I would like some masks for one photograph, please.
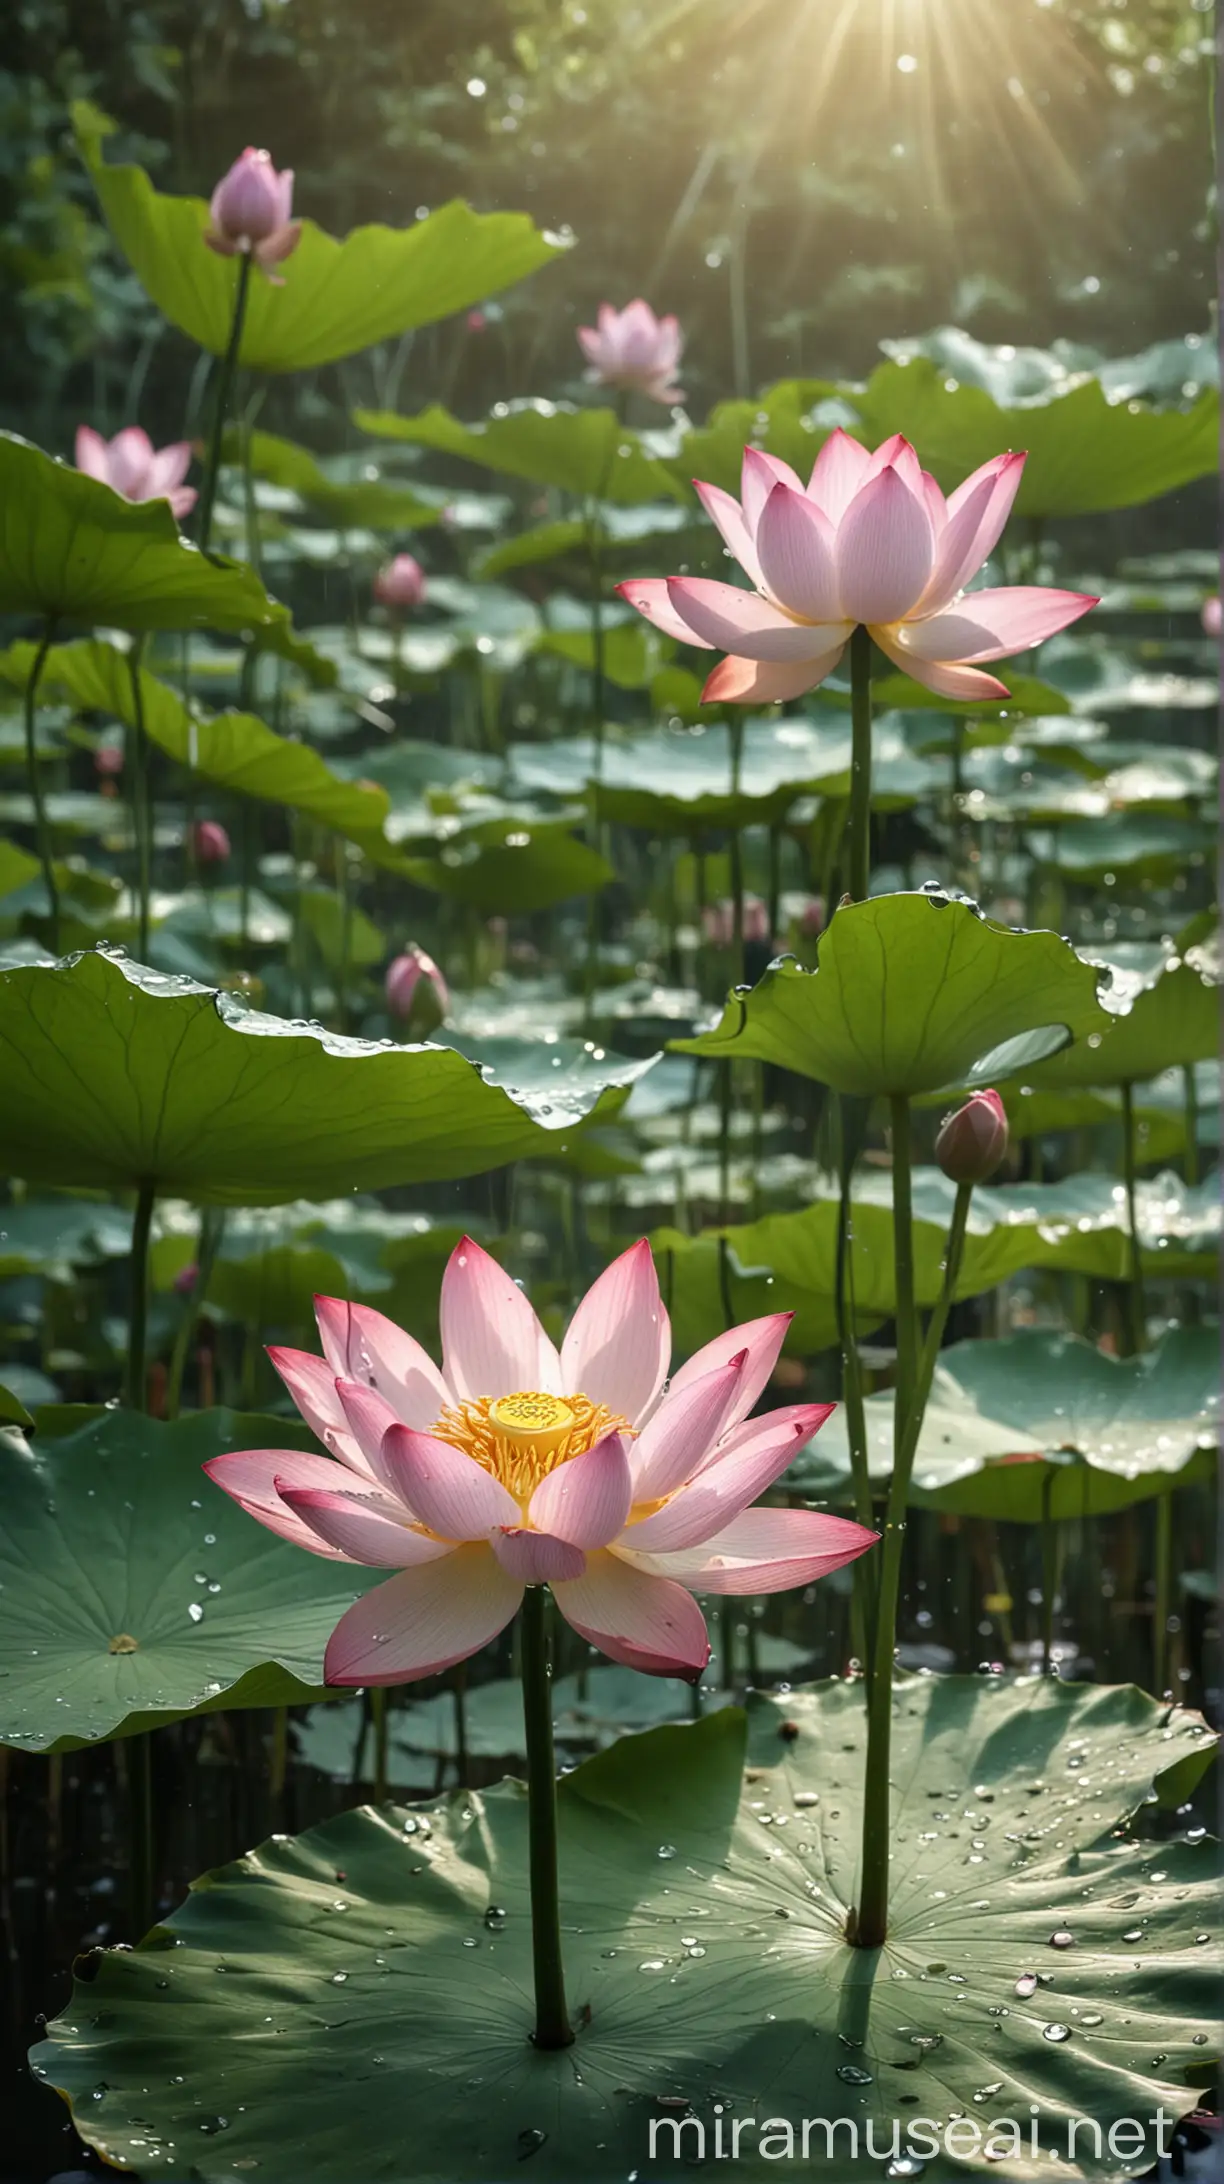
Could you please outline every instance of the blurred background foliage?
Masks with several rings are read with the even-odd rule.
[[[439,394],[461,413],[577,380],[573,331],[601,298],[640,293],[681,315],[689,338],[685,378],[692,413],[790,372],[867,373],[881,337],[955,322],[985,341],[1043,344],[1060,335],[1117,355],[1207,324],[1212,284],[1210,19],[1207,0],[640,0],[9,0],[0,96],[0,405],[35,440],[65,451],[79,416],[110,432],[139,415],[158,439],[180,430],[195,356],[160,320],[107,238],[68,127],[68,102],[86,95],[121,124],[109,152],[144,163],[162,189],[206,194],[245,143],[265,144],[297,173],[296,205],[337,234],[369,219],[398,224],[456,194],[484,209],[519,206],[582,246],[488,315],[478,339],[461,320],[296,385],[294,412],[319,427],[362,399]]]

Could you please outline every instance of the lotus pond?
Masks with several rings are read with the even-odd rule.
[[[487,142],[448,153],[424,92],[411,108],[432,204],[400,134],[372,203],[364,167],[303,144],[371,84],[338,45],[333,105],[321,91],[325,9],[152,6],[13,78],[51,149],[23,177],[32,234],[1,266],[29,354],[7,368],[0,436],[0,1926],[12,2119],[2,2173],[31,2184],[118,2170],[171,2184],[646,2184],[726,2159],[746,2178],[1183,2175],[1217,2153],[1218,1869],[1208,1828],[1220,1708],[1213,1480],[1218,1456],[1217,370],[1193,267],[1139,285],[1130,348],[1053,269],[1033,343],[987,272],[916,337],[903,283],[868,242],[829,280],[829,326],[795,262],[750,278],[748,199],[762,224],[803,194],[770,168],[772,198],[728,105],[749,96],[738,29],[710,83],[711,136],[657,261],[592,204],[577,160],[494,145],[612,98],[618,37],[663,132],[665,67],[638,17],[504,1],[492,43],[430,47],[436,113],[487,117]],[[1195,90],[1205,125],[1207,43],[1196,7],[1133,13],[1041,1],[1041,38],[1147,55],[1141,101]],[[882,126],[949,180],[905,83],[961,97],[976,0],[948,9],[950,40],[891,21],[860,85],[895,77]],[[276,94],[244,152],[234,58]],[[730,241],[707,233],[719,159],[732,177]]]

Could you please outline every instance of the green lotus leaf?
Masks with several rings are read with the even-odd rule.
[[[511,827],[502,842],[461,841],[432,858],[404,857],[398,868],[415,884],[473,906],[485,914],[529,914],[582,895],[595,893],[616,877],[612,867],[601,854],[571,834],[547,824],[539,828]]]
[[[610,1085],[594,1065],[579,1082],[560,1073],[547,1102],[532,1093],[517,1098],[456,1052],[435,1046],[397,1047],[344,1037],[245,1009],[217,990],[100,952],[0,969],[0,1155],[6,1174],[109,1189],[154,1183],[160,1192],[209,1202],[258,1204],[479,1173],[530,1153],[563,1150],[573,1126],[588,1116],[606,1121],[627,1097],[622,1081]]]
[[[737,1710],[623,1739],[561,1779],[558,1791],[564,1954],[577,2043],[556,2054],[532,2047],[526,1796],[515,1781],[415,1810],[389,1805],[348,1812],[295,1839],[276,1838],[209,1878],[133,1952],[101,1952],[33,2056],[34,2073],[69,2098],[78,2128],[106,2158],[217,2184],[250,2162],[273,2184],[287,2184],[304,2143],[318,2184],[402,2175],[407,2130],[418,2184],[503,2179],[527,2157],[540,2178],[618,2184],[633,2171],[657,2184],[727,2117],[755,2119],[738,2144],[737,2171],[764,2184],[786,2142],[764,2119],[845,2119],[830,2142],[816,2122],[804,2172],[845,2178],[848,2127],[873,2123],[875,2167],[900,2148],[909,2116],[962,2122],[952,2153],[926,2158],[928,2184],[999,2171],[984,2151],[1006,2117],[1027,2135],[1034,2102],[1048,2148],[1075,2155],[1057,2173],[1076,2180],[1117,2176],[1105,2135],[1115,2118],[1187,2112],[1216,2011],[1216,1965],[1194,1938],[1217,1911],[1209,1846],[1113,1839],[1116,1825],[1148,1792],[1182,1795],[1209,1761],[1212,1740],[1197,1716],[1173,1717],[1135,1690],[1065,1686],[1049,1679],[953,1678],[900,1683],[893,1735],[895,1873],[889,1939],[879,1954],[853,1951],[842,1937],[859,1865],[865,1712],[861,1687],[836,1683],[752,1703],[744,1784],[744,1717]],[[1104,2126],[1098,2159],[1086,2115]],[[964,2119],[981,2123],[971,2152]]]
[[[1069,822],[1048,837],[1029,836],[1028,847],[1037,862],[1061,873],[1071,883],[1113,886],[1117,880],[1131,887],[1146,883],[1166,887],[1188,872],[1208,868],[1215,845],[1214,829],[1205,821],[1122,813],[1089,822]]]
[[[389,803],[384,790],[339,778],[310,745],[277,734],[252,713],[229,712],[208,716],[191,711],[170,685],[141,667],[139,674],[145,731],[158,748],[189,770],[223,789],[292,809],[361,843],[379,861],[396,861],[381,834]],[[47,687],[67,695],[78,707],[102,712],[132,727],[136,716],[130,662],[118,648],[102,640],[85,639],[50,649],[44,674]],[[0,655],[0,677],[23,687],[35,652],[32,643],[19,642]]]
[[[1027,448],[1028,457],[1014,509],[1018,515],[1039,518],[1074,516],[1142,504],[1216,470],[1219,429],[1219,395],[1206,387],[1187,409],[1156,411],[1132,401],[1111,400],[1098,380],[1087,380],[1041,402],[1000,403],[984,388],[949,379],[945,367],[928,356],[912,355],[877,366],[862,392],[850,394],[865,438],[875,445],[894,432],[904,433],[947,491],[958,485],[980,464],[1010,447]]]
[[[562,488],[582,497],[621,505],[687,497],[665,467],[648,452],[641,437],[622,424],[612,408],[580,409],[568,403],[523,399],[497,405],[486,422],[467,427],[437,404],[410,418],[391,412],[356,410],[353,420],[362,430],[383,440],[407,442],[477,463],[496,472]]]
[[[441,509],[404,485],[365,475],[348,480],[332,477],[305,447],[278,435],[255,430],[245,438],[233,429],[226,433],[223,445],[224,460],[235,465],[247,461],[255,477],[294,495],[324,521],[341,531],[396,531],[422,528],[438,522]]]
[[[678,482],[686,489],[694,476],[739,496],[744,448],[750,443],[789,463],[806,480],[818,453],[836,424],[854,428],[855,411],[833,381],[791,378],[765,389],[758,399],[737,399],[717,404],[705,426],[687,430],[676,452],[665,457]]]
[[[58,1195],[46,1198],[29,1197],[4,1207],[0,1251],[0,1281],[33,1274],[50,1281],[70,1284],[78,1267],[98,1264],[107,1259],[126,1257],[130,1251],[131,1219],[127,1211],[98,1200],[82,1200]]]
[[[251,1447],[318,1448],[299,1420],[237,1415],[221,1408],[166,1424],[129,1412],[107,1411],[43,1451],[0,1432],[5,1527],[0,1546],[0,1742],[31,1751],[53,1751],[141,1731],[204,1709],[298,1703],[321,1693],[325,1644],[346,1606],[375,1580],[374,1573],[303,1553],[257,1526],[202,1476],[201,1463],[224,1450]]]
[[[915,1095],[960,1081],[1001,1048],[1041,1034],[1011,1065],[1109,1026],[1096,997],[1097,974],[1053,933],[1014,931],[982,917],[974,905],[933,893],[883,895],[839,910],[819,942],[816,970],[808,973],[789,957],[771,965],[755,988],[732,992],[719,1025],[693,1039],[672,1042],[676,1051],[713,1056],[751,1056],[777,1064],[851,1095]]]
[[[1074,712],[1107,716],[1132,709],[1159,712],[1208,710],[1219,702],[1219,677],[1183,675],[1150,663],[1151,646],[1122,645],[1095,632],[1080,634],[1064,632],[1048,641],[1042,651],[1043,668],[1052,683],[1066,695]]]
[[[33,1417],[23,1401],[8,1387],[0,1384],[0,1427],[31,1428],[34,1423]]]
[[[1220,951],[1218,933],[1210,941],[1189,947],[1184,957],[1158,951],[1155,962],[1133,971],[1120,950],[1113,964],[1114,978],[1108,1002],[1125,1007],[1098,1043],[1086,1042],[1025,1072],[1028,1080],[1038,1088],[1057,1089],[1130,1083],[1152,1076],[1157,1068],[1190,1066],[1217,1053],[1219,1038]]]
[[[13,433],[0,432],[0,500],[6,515],[0,539],[0,612],[105,624],[134,631],[199,628],[285,635],[290,628],[288,611],[269,597],[251,568],[202,552],[182,539],[167,500],[131,504],[107,486],[67,466]]]
[[[403,230],[366,225],[338,241],[306,218],[298,247],[284,267],[284,288],[252,277],[240,355],[242,365],[266,371],[304,371],[335,361],[417,326],[450,316],[524,278],[566,248],[561,239],[538,231],[528,216],[518,213],[477,214],[459,199]],[[212,253],[203,240],[210,216],[204,200],[161,194],[138,165],[108,165],[102,147],[115,124],[85,101],[71,107],[77,141],[111,232],[142,285],[166,318],[214,355],[223,355],[229,338],[236,278],[235,262]]]
[[[917,1452],[909,1497],[912,1504],[1024,1524],[1103,1515],[1210,1475],[1219,1438],[1218,1327],[1172,1328],[1154,1349],[1140,1357],[1115,1360],[1074,1335],[1026,1332],[998,1341],[959,1342],[941,1354]],[[784,1484],[793,1491],[851,1499],[850,1457],[842,1413],[837,1412],[787,1472]],[[869,1468],[880,1482],[892,1474],[892,1394],[867,1397]]]
[[[879,345],[891,358],[924,355],[965,385],[983,388],[1000,405],[1029,407],[1059,397],[1087,375],[1094,377],[1113,401],[1128,401],[1139,395],[1178,404],[1197,393],[1202,385],[1218,385],[1219,366],[1211,336],[1193,335],[1156,343],[1136,356],[1106,359],[1088,344],[1058,339],[1047,349],[982,343],[959,327],[946,326],[923,337],[884,341]]]

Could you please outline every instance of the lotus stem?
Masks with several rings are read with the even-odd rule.
[[[225,421],[230,405],[246,312],[253,260],[249,251],[239,256],[238,276],[229,336],[217,381],[208,457],[200,497],[198,524],[198,544],[206,553],[211,541],[212,525],[221,463]]]
[[[456,1776],[458,1787],[465,1789],[469,1786],[469,1760],[466,1705],[467,1683],[467,1662],[457,1664],[453,1677],[453,1694],[456,1749]]]
[[[1121,1087],[1124,1185],[1127,1209],[1129,1239],[1128,1318],[1132,1354],[1146,1348],[1146,1305],[1137,1214],[1136,1150],[1133,1105],[1133,1084],[1127,1080]]]
[[[561,1946],[555,1768],[547,1634],[548,1595],[539,1585],[526,1588],[520,1613],[521,1668],[528,1775],[531,1910],[536,2013],[534,2045],[553,2051],[571,2045],[574,2037],[567,2011]]]
[[[1052,1513],[1052,1497],[1056,1474],[1052,1466],[1048,1470],[1042,1486],[1042,1510],[1040,1524],[1042,1575],[1042,1626],[1041,1631],[1042,1673],[1049,1674],[1053,1665],[1054,1617],[1060,1577],[1061,1549],[1062,1545],[1060,1525]]]
[[[373,1735],[373,1796],[376,1803],[384,1802],[388,1795],[388,1715],[387,1692],[386,1687],[374,1686],[370,1694]]]
[[[224,1232],[225,1210],[207,1207],[202,1210],[196,1256],[196,1278],[177,1332],[171,1358],[166,1394],[166,1417],[171,1420],[177,1417],[181,1401],[183,1379],[192,1338],[196,1329]]]
[[[1196,1067],[1193,1062],[1183,1067],[1183,1108],[1185,1127],[1184,1174],[1187,1185],[1196,1187],[1200,1179],[1199,1170],[1198,1128],[1199,1124]]]
[[[129,1407],[143,1412],[146,1404],[146,1345],[150,1233],[157,1186],[151,1181],[142,1181],[139,1186],[132,1227],[128,1351],[125,1395]]]
[[[852,1240],[853,1219],[852,1184],[855,1151],[851,1139],[849,1103],[843,1095],[837,1102],[840,1180],[839,1215],[835,1268],[835,1302],[842,1361],[842,1381],[856,1520],[868,1528],[874,1524],[861,1364],[858,1353],[854,1310]],[[853,1625],[855,1646],[870,1691],[872,1671],[871,1644],[876,1608],[875,1559],[861,1555],[853,1565],[854,1600]]]
[[[143,637],[137,637],[128,655],[128,666],[132,693],[131,768],[132,813],[137,855],[138,949],[141,962],[148,961],[153,820],[149,789],[149,748],[145,725],[142,674]]]
[[[870,832],[872,752],[872,705],[870,680],[872,641],[866,626],[857,625],[850,638],[852,721],[851,791],[849,807],[848,892],[854,901],[866,900],[869,892],[871,859]]]
[[[1157,1499],[1154,1557],[1153,1642],[1153,1695],[1159,1698],[1165,1695],[1168,1676],[1168,1630],[1172,1588],[1173,1540],[1172,1508],[1173,1492],[1167,1489]]]
[[[947,1242],[940,1299],[919,1353],[913,1283],[910,1122],[908,1101],[903,1097],[892,1100],[895,1271],[898,1345],[893,1463],[879,1570],[874,1652],[869,1701],[859,1905],[850,1920],[849,1939],[863,1948],[881,1947],[887,1932],[890,1840],[890,1763],[894,1658],[902,1554],[910,1478],[938,1352],[956,1290],[972,1193],[971,1184],[959,1185]]]
[[[48,903],[51,949],[53,954],[59,954],[60,901],[54,870],[50,832],[38,769],[36,738],[36,708],[37,692],[56,629],[54,618],[47,618],[26,683],[24,698],[24,720],[27,775],[35,819],[35,829]]]
[[[152,1774],[152,1733],[146,1731],[127,1739],[127,1771],[130,1913],[134,1940],[142,1937],[152,1925],[155,1911],[154,1848],[154,1808]]]

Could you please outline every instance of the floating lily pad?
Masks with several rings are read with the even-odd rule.
[[[438,404],[410,418],[391,412],[356,410],[353,421],[364,431],[386,441],[404,441],[465,459],[504,474],[558,487],[583,497],[618,505],[688,497],[665,468],[647,452],[639,435],[621,423],[611,408],[583,408],[531,398],[499,404],[485,422],[467,427]]]
[[[1076,713],[1108,715],[1125,710],[1178,711],[1207,710],[1219,702],[1219,677],[1189,676],[1150,666],[1151,649],[1128,647],[1098,635],[1060,633],[1042,648],[1043,671],[1067,698]]]
[[[254,714],[233,711],[205,717],[191,711],[172,687],[142,668],[139,672],[145,731],[155,744],[184,767],[226,790],[283,806],[362,843],[378,860],[393,861],[389,847],[381,838],[389,801],[383,789],[339,778],[307,743],[278,735]],[[135,708],[129,661],[117,647],[100,640],[82,640],[51,648],[44,671],[47,687],[67,695],[81,708],[99,711],[132,726]],[[34,657],[34,645],[22,642],[0,654],[0,676],[22,688]]]
[[[939,894],[886,895],[840,909],[819,941],[817,968],[808,973],[789,957],[772,964],[756,987],[732,992],[719,1025],[693,1039],[673,1042],[676,1050],[708,1056],[755,1056],[857,1096],[916,1094],[967,1080],[985,1061],[1001,1075],[1108,1025],[1096,997],[1097,975],[1054,933],[1015,931],[986,919],[969,903]],[[1009,1069],[999,1068],[999,1050],[1006,1045]]]
[[[200,1710],[299,1703],[322,1692],[325,1643],[347,1605],[375,1579],[372,1572],[303,1553],[265,1531],[209,1486],[199,1467],[223,1450],[267,1445],[318,1450],[300,1422],[212,1410],[167,1425],[130,1412],[108,1412],[44,1451],[0,1432],[5,1527],[0,1547],[0,1742],[33,1751],[63,1750],[116,1735],[129,1735]]]
[[[615,1114],[627,1095],[623,1081],[609,1086],[593,1066],[579,1084],[560,1071],[548,1097],[513,1094],[486,1079],[481,1069],[444,1047],[381,1045],[247,1010],[216,989],[160,974],[103,950],[51,963],[0,969],[0,1155],[7,1173],[80,1186],[133,1187],[145,1179],[163,1192],[218,1203],[261,1203],[474,1174],[533,1152],[561,1152],[578,1121]]]
[[[1144,883],[1166,887],[1189,871],[1206,867],[1215,850],[1215,834],[1206,821],[1187,820],[1137,813],[1119,814],[1088,821],[1070,821],[1047,837],[1030,836],[1028,846],[1036,861],[1075,883],[1112,886],[1118,881],[1131,888]]]
[[[1218,1328],[1174,1328],[1143,1357],[1115,1360],[1074,1335],[1025,1332],[1003,1340],[960,1342],[941,1354],[915,1460],[910,1502],[967,1515],[1026,1523],[1096,1516],[1140,1502],[1210,1474],[1219,1437]],[[842,1413],[838,1411],[785,1475],[788,1489],[850,1499],[850,1460]],[[869,1466],[882,1483],[892,1473],[893,1396],[867,1398]]]
[[[375,225],[355,229],[340,242],[305,218],[298,247],[284,267],[284,288],[252,279],[240,355],[241,364],[264,371],[302,371],[333,362],[406,330],[449,316],[520,280],[566,248],[561,239],[539,232],[526,214],[477,214],[458,199],[404,230]],[[108,165],[102,147],[115,124],[85,101],[71,108],[77,140],[113,236],[147,292],[166,318],[215,355],[223,355],[229,337],[236,275],[234,261],[215,255],[203,242],[210,215],[203,199],[161,194],[138,165]]]
[[[1027,448],[1028,457],[1015,506],[1017,515],[1043,518],[1074,516],[1144,503],[1216,470],[1219,429],[1219,396],[1207,387],[1187,409],[1152,410],[1134,401],[1111,401],[1097,379],[1088,379],[1044,401],[997,402],[984,387],[962,383],[931,357],[912,354],[877,366],[862,392],[851,395],[866,436],[874,445],[896,431],[910,439],[946,490],[955,487],[975,468],[1008,447]]]
[[[865,1710],[860,1687],[834,1684],[751,1705],[748,1780],[742,1789],[744,1715],[734,1711],[625,1739],[563,1778],[558,1788],[564,1955],[577,2043],[555,2054],[532,2047],[526,1800],[520,1784],[458,1794],[422,1812],[387,1806],[347,1813],[296,1839],[276,1839],[217,1873],[134,1952],[100,1954],[33,2058],[34,2072],[69,2098],[78,2128],[107,2159],[155,2173],[188,2165],[207,2184],[250,2162],[281,2184],[288,2142],[308,2143],[318,2184],[401,2174],[410,2118],[414,2173],[425,2184],[506,2177],[521,2159],[546,2179],[663,2180],[727,2117],[759,2119],[740,2139],[738,2168],[757,2184],[775,2174],[775,2158],[805,2118],[846,2119],[827,2149],[818,2125],[804,2169],[844,2177],[846,2126],[872,2123],[877,2158],[912,2115],[962,2123],[954,2154],[925,2159],[930,2184],[990,2169],[986,2135],[1041,2100],[1043,2127],[1065,2152],[1068,2120],[1185,2113],[1215,2015],[1216,1965],[1194,1938],[1216,1907],[1206,1847],[1113,1841],[1110,1831],[1149,1788],[1180,1791],[1207,1765],[1212,1741],[1197,1716],[1169,1717],[1138,1692],[951,1677],[900,1684],[894,1704],[894,1891],[889,1939],[880,1955],[853,1951],[842,1937],[859,1863]],[[1083,2131],[1067,2177],[1114,2176]],[[962,2125],[978,2119],[976,2152]]]
[[[202,627],[225,631],[288,632],[288,611],[270,598],[250,567],[201,552],[181,538],[167,500],[131,503],[107,486],[59,462],[15,434],[0,431],[0,500],[6,512],[0,540],[0,611],[64,620],[101,623],[135,631]]]

